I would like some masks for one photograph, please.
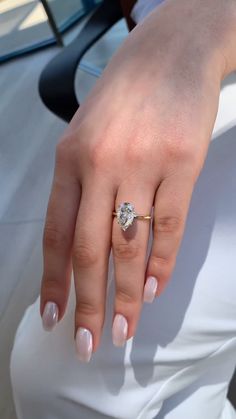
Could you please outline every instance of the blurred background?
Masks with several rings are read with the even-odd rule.
[[[63,38],[62,34],[75,23],[95,7],[101,0],[45,0],[41,1],[33,0],[0,0],[0,60],[3,61],[12,57],[22,54],[23,52],[36,50],[46,46],[58,43],[59,45],[63,43]]]

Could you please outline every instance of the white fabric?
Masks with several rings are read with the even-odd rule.
[[[101,345],[88,365],[77,360],[73,338],[74,312],[75,302],[73,286],[66,314],[53,332],[49,333],[43,331],[39,314],[39,299],[28,308],[17,332],[11,360],[11,376],[18,419],[83,419],[117,418],[134,419],[150,419],[156,417],[172,419],[192,418],[223,419],[236,418],[235,412],[226,402],[226,392],[234,369],[236,356],[236,320],[235,285],[236,269],[234,261],[236,248],[236,194],[232,194],[235,188],[236,170],[235,166],[236,141],[218,138],[211,145],[208,160],[195,191],[183,243],[172,279],[164,294],[151,305],[144,305],[136,336],[128,341],[125,349],[113,347],[111,340],[111,326],[114,285],[112,255],[110,259],[106,320]],[[152,240],[150,235],[149,248]]]
[[[124,348],[114,348],[111,338],[111,323],[115,288],[113,260],[110,254],[106,318],[101,343],[88,365],[77,360],[73,338],[75,298],[73,285],[65,316],[52,332],[48,333],[42,329],[39,311],[39,297],[26,311],[16,333],[10,368],[14,398],[18,419],[103,419],[108,418],[131,419],[200,419],[236,419],[236,413],[226,398],[227,390],[236,362],[236,190],[236,121],[233,105],[236,99],[236,77],[232,76],[227,86],[221,91],[220,108],[206,162],[194,190],[184,236],[173,275],[165,292],[150,305],[144,304],[135,337],[130,339]],[[151,251],[152,233],[148,244]]]

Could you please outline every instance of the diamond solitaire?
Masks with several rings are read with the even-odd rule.
[[[151,219],[151,216],[147,215],[148,216],[140,215],[136,214],[134,207],[131,203],[127,202],[122,202],[118,207],[117,212],[113,211],[113,215],[116,215],[118,223],[121,227],[123,231],[127,230],[128,227],[131,226],[135,218]]]

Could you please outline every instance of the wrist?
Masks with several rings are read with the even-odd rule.
[[[219,62],[220,76],[221,81],[232,72],[236,70],[236,0],[193,0],[193,2],[198,3],[199,7],[203,7],[203,2],[205,2],[206,12],[208,16],[205,22],[208,25],[209,31],[206,38],[210,40],[210,45],[212,45],[212,52],[216,52],[216,56],[218,55]]]
[[[219,51],[221,55],[224,62],[223,69],[221,76],[221,81],[232,72],[236,70],[236,0],[222,0],[226,1],[225,5],[227,4],[226,12],[225,27],[223,41],[220,47]]]
[[[203,35],[201,40],[201,35],[199,36],[201,46],[203,41],[203,48],[204,45],[210,56],[218,58],[218,68],[221,81],[228,75],[236,69],[236,0],[191,0],[190,5],[190,10],[192,6],[193,29],[197,38],[197,28],[196,21],[198,21],[199,28]],[[197,16],[195,21],[194,17],[195,12]],[[186,2],[186,0],[180,0],[180,2]]]
[[[161,7],[165,15],[164,9],[166,9],[166,14],[172,14],[171,18],[172,26],[177,36],[183,34],[183,45],[187,37],[192,49],[196,54],[198,50],[201,56],[207,58],[218,67],[215,71],[218,77],[222,80],[229,74],[236,69],[236,0],[180,0],[173,2],[167,0],[161,4],[165,7],[157,6],[154,12],[157,18],[160,15]]]

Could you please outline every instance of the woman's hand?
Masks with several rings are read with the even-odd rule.
[[[183,233],[193,189],[205,159],[217,111],[221,79],[235,67],[232,51],[235,15],[234,1],[220,0],[188,0],[166,1],[130,33],[122,46],[114,56],[86,100],[73,118],[57,148],[54,178],[46,219],[44,235],[44,269],[41,291],[41,311],[44,327],[49,330],[62,318],[65,311],[69,290],[72,265],[74,271],[76,298],[75,328],[77,346],[80,359],[88,362],[92,351],[96,351],[99,345],[104,319],[108,262],[111,246],[114,258],[116,292],[114,308],[115,324],[113,328],[113,337],[115,345],[122,345],[126,339],[134,336],[143,301],[144,285],[148,277],[156,277],[158,285],[156,290],[154,278],[150,279],[150,289],[145,288],[145,299],[151,301],[153,297],[162,293],[172,273]],[[145,263],[149,235],[150,221],[138,220],[124,233],[111,213],[124,201],[132,202],[138,214],[150,214],[153,206],[153,230],[154,238],[148,264]]]

